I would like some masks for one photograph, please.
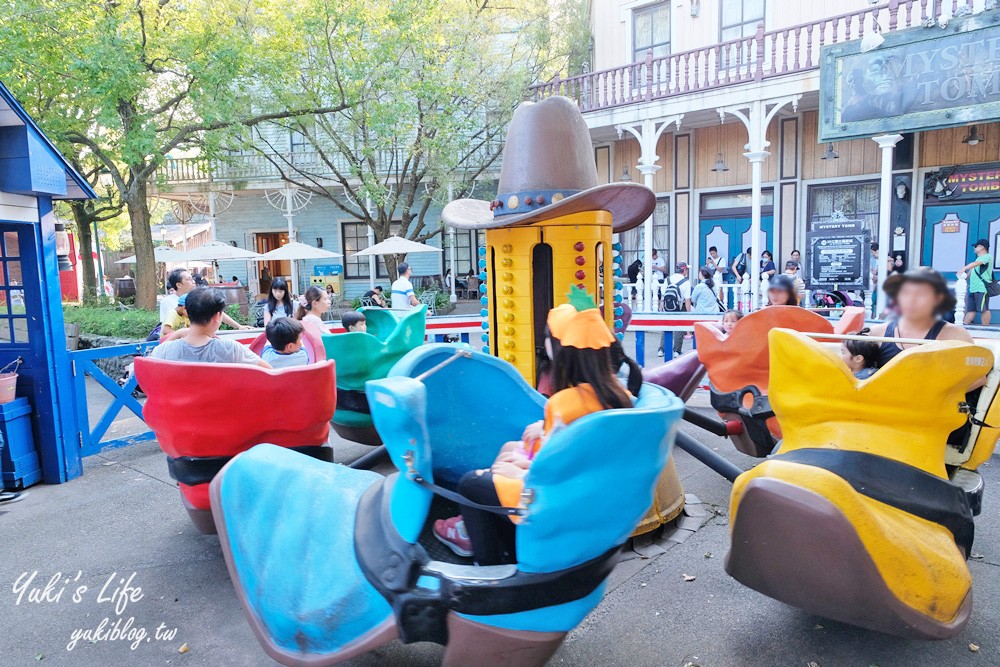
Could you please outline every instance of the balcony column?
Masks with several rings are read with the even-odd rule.
[[[880,264],[876,270],[876,283],[874,287],[876,294],[876,303],[875,316],[878,317],[888,306],[883,284],[888,272],[886,259],[891,256],[890,241],[892,190],[892,164],[894,147],[903,137],[899,134],[888,134],[872,137],[881,150],[881,168],[879,222],[878,234],[879,256],[876,261]]]
[[[767,150],[769,143],[766,138],[767,128],[780,109],[789,104],[797,112],[797,104],[802,95],[796,95],[787,98],[775,100],[754,100],[748,105],[739,105],[717,109],[720,119],[724,123],[727,114],[733,115],[743,123],[748,133],[748,141],[743,154],[751,164],[752,187],[751,196],[751,214],[750,245],[754,254],[750,266],[751,283],[750,310],[755,310],[759,307],[761,282],[760,259],[766,247],[761,237],[762,183],[762,163],[771,153]],[[745,247],[740,247],[740,252],[745,251]]]
[[[373,255],[368,258],[369,264],[370,290],[374,290],[376,282],[377,259]],[[376,244],[374,230],[371,225],[368,225],[367,233],[368,241],[368,248]],[[365,202],[365,212],[370,218],[371,202],[370,197],[366,195]]]
[[[751,179],[752,183],[751,198],[751,247],[757,255],[752,256],[758,260],[750,262],[752,291],[750,298],[750,309],[755,310],[760,307],[759,298],[761,289],[761,263],[760,259],[764,250],[761,239],[762,177],[762,163],[771,153],[766,150],[750,151],[743,154],[751,164]]]
[[[296,240],[293,221],[294,215],[294,191],[291,187],[286,187],[283,192],[285,200],[285,210],[284,217],[286,218],[288,227],[288,241],[292,242]],[[290,262],[291,272],[292,288],[295,294],[301,294],[299,288],[297,262],[295,259]]]
[[[458,299],[456,294],[457,272],[456,267],[455,228],[449,225],[449,264],[452,277],[450,289],[450,303],[456,303]],[[453,183],[448,183],[448,203],[454,200],[453,191]]]
[[[210,240],[214,242],[216,239],[216,222],[217,218],[216,203],[216,193],[210,190],[208,193],[209,219],[210,223]]]
[[[659,158],[655,151],[660,137],[670,125],[675,124],[678,129],[684,114],[681,114],[658,120],[646,119],[637,124],[616,126],[620,139],[626,131],[636,138],[640,145],[640,157],[636,166],[643,176],[644,186],[654,191],[654,175],[662,167],[656,164]],[[644,222],[643,241],[643,268],[644,278],[642,288],[640,310],[656,311],[654,303],[654,287],[652,263],[653,237],[653,214]],[[666,263],[669,258],[663,258]]]

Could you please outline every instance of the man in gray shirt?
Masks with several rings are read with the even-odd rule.
[[[161,344],[153,350],[151,357],[164,360],[203,363],[238,363],[256,365],[265,368],[272,367],[247,347],[233,340],[219,339],[215,335],[222,323],[222,317],[226,302],[220,291],[214,288],[197,288],[187,294],[186,305],[190,326],[187,336]]]

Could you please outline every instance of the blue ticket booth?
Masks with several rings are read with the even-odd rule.
[[[82,471],[79,442],[76,435],[72,377],[64,330],[57,254],[56,227],[53,205],[54,200],[96,198],[95,194],[83,177],[75,171],[4,86],[0,83],[0,367],[20,358],[21,362],[16,390],[17,396],[26,398],[31,410],[31,425],[44,483],[60,483],[79,476]]]

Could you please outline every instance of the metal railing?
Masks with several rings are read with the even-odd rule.
[[[342,154],[333,152],[324,154],[314,151],[297,151],[281,153],[269,153],[257,152],[210,158],[198,157],[168,158],[154,173],[152,182],[167,184],[261,180],[280,180],[283,173],[290,175],[303,174],[316,178],[333,178],[334,167],[338,173],[356,176],[352,167],[353,160]],[[406,148],[377,150],[372,157],[378,174],[391,174],[403,169],[408,158],[412,157]],[[492,159],[500,146],[494,141],[478,147],[463,163],[470,169],[474,169]]]
[[[761,23],[753,36],[654,58],[651,49],[643,61],[567,78],[557,76],[550,81],[532,86],[529,95],[535,100],[556,95],[563,95],[577,100],[582,111],[595,111],[655,100],[742,83],[757,82],[780,76],[818,69],[820,65],[820,51],[823,46],[862,38],[869,31],[893,32],[937,20],[948,3],[953,14],[963,8],[970,10],[982,4],[982,0],[890,0],[884,4],[807,23],[765,32]]]

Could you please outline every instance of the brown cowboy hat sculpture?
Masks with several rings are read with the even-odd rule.
[[[515,111],[506,136],[497,197],[492,202],[473,199],[459,199],[448,204],[441,215],[446,225],[464,229],[487,229],[530,224],[585,211],[605,210],[612,214],[614,232],[623,232],[638,226],[653,213],[656,203],[655,194],[642,184],[617,182],[599,185],[593,147],[587,126],[576,104],[566,97],[549,97],[538,103],[524,102]]]

